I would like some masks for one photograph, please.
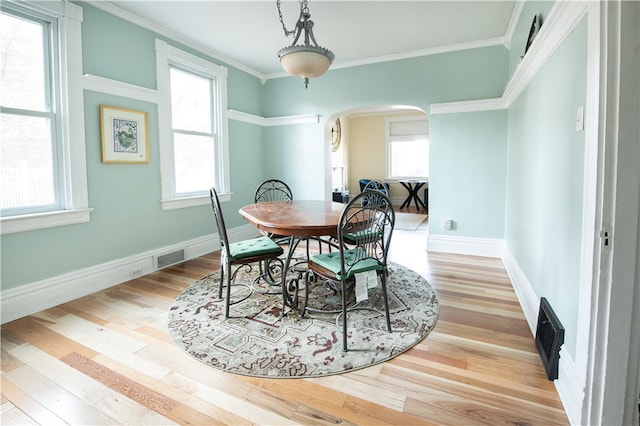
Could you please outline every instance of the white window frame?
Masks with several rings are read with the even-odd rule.
[[[193,70],[203,75],[215,79],[216,84],[213,108],[214,108],[214,126],[213,133],[217,135],[216,160],[216,172],[215,181],[220,201],[229,201],[231,198],[229,164],[227,101],[227,69],[223,67],[169,45],[162,40],[155,39],[157,80],[159,96],[158,112],[159,120],[159,141],[161,174],[162,210],[169,210],[210,204],[209,193],[186,197],[177,197],[175,189],[175,169],[173,143],[171,128],[170,71],[171,65],[187,70]]]
[[[386,156],[386,178],[390,180],[417,179],[424,179],[428,180],[429,176],[392,176],[392,142],[400,140],[406,141],[409,140],[429,139],[428,118],[422,115],[420,116],[390,117],[385,118],[385,134]],[[405,126],[407,130],[401,134],[393,135],[392,130],[393,123],[406,122],[407,126]]]
[[[57,83],[60,90],[55,124],[60,151],[59,166],[62,172],[59,196],[61,209],[47,212],[0,217],[0,234],[7,234],[73,224],[89,222],[92,209],[88,207],[88,193],[86,163],[82,69],[82,46],[81,29],[83,17],[83,8],[66,1],[50,1],[46,2],[18,1],[6,0],[2,6],[9,8],[15,4],[23,13],[31,11],[47,17],[56,23],[59,51],[57,74]]]

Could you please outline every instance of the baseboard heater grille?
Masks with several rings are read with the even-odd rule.
[[[184,261],[185,259],[185,255],[184,248],[176,251],[157,256],[155,258],[155,264],[156,270],[159,270],[168,267]]]
[[[558,378],[559,355],[560,349],[564,341],[564,336],[565,330],[546,298],[542,297],[540,303],[539,313],[535,339],[536,345],[549,380],[554,380]]]

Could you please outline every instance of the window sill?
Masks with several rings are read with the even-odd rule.
[[[85,209],[81,209],[58,211],[25,215],[5,217],[0,218],[0,233],[2,235],[21,232],[75,224],[90,222],[90,213],[95,209],[89,208]]]
[[[210,195],[201,195],[203,196],[198,196],[181,198],[177,198],[165,200],[161,200],[162,210],[169,210],[192,207],[196,206],[209,205],[211,204]],[[227,193],[221,194],[219,192],[218,197],[221,202],[227,202],[231,200],[231,193]]]

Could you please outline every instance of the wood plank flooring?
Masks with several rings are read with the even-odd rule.
[[[196,424],[200,425],[305,424],[417,425],[422,424],[475,425],[564,425],[569,423],[552,383],[546,379],[534,342],[501,261],[496,259],[426,252],[427,223],[414,232],[397,231],[392,240],[391,261],[408,266],[426,277],[437,291],[441,307],[439,321],[427,338],[415,347],[386,363],[343,375],[309,379],[262,379],[229,374],[210,368],[189,357],[174,345],[166,330],[167,311],[179,293],[194,281],[219,268],[219,253],[213,253],[1,326],[1,424],[64,424]]]

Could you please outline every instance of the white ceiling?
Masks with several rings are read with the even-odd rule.
[[[509,43],[512,17],[517,0],[455,0],[441,1],[431,0],[413,1],[309,0],[309,8],[314,25],[314,34],[319,45],[333,51],[336,57],[332,68],[338,68],[476,46],[503,44]],[[291,44],[294,37],[285,37],[278,15],[275,1],[216,0],[202,1],[181,1],[145,0],[123,1],[116,0],[93,2],[96,6],[195,47],[263,79],[283,75],[277,55],[278,50]],[[288,29],[294,28],[300,8],[298,1],[282,0],[283,19]]]

